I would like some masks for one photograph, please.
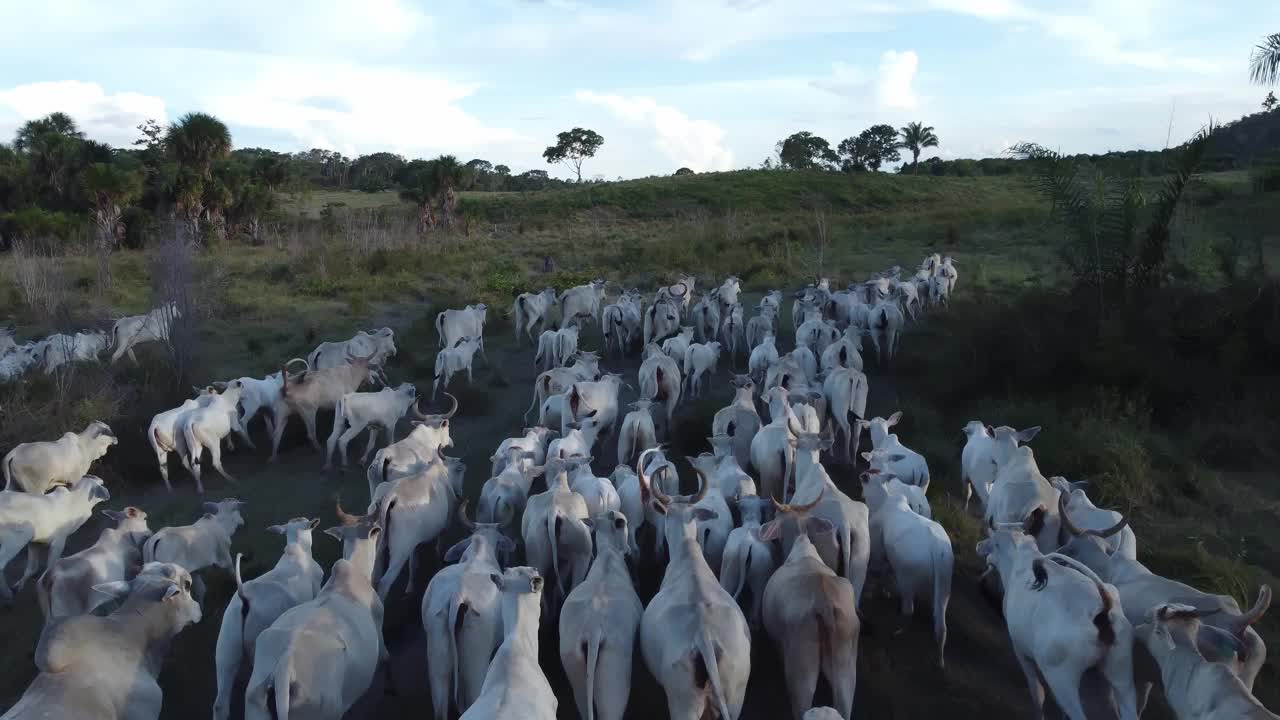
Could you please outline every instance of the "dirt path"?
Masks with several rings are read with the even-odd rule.
[[[931,622],[926,614],[912,620],[899,617],[894,603],[869,595],[864,602],[855,715],[882,719],[936,717],[962,718],[1025,717],[1031,713],[1022,676],[1012,658],[1000,616],[974,585],[975,569],[964,564],[965,549],[957,548],[958,566],[949,615],[950,631],[945,674],[936,667]],[[265,430],[254,427],[259,450],[231,454],[227,467],[241,482],[234,488],[217,479],[208,482],[211,499],[233,494],[247,500],[246,527],[235,537],[235,550],[249,553],[244,575],[253,577],[273,565],[280,548],[278,536],[263,533],[264,526],[303,514],[333,520],[332,497],[339,492],[349,510],[368,503],[363,472],[326,476],[319,471],[320,458],[307,447],[295,419],[279,464],[265,464]],[[487,345],[492,367],[478,368],[476,387],[456,389],[462,405],[454,424],[455,447],[451,453],[467,462],[467,495],[474,499],[488,476],[490,453],[504,437],[520,433],[535,374],[529,344],[515,348],[506,319],[493,317]],[[409,596],[394,591],[383,626],[393,658],[390,689],[381,680],[348,717],[420,719],[431,715],[419,607],[425,580]],[[224,606],[233,589],[230,579],[213,575],[211,580],[204,621],[177,638],[160,680],[166,692],[162,718],[204,717],[211,707],[215,684],[213,650]],[[789,717],[789,705],[772,643],[760,632],[753,639],[753,668],[742,720],[772,720]],[[705,449],[711,414],[730,399],[729,362],[724,358],[707,397],[680,408],[672,455],[693,454]],[[160,489],[114,499],[112,505],[135,503],[149,510],[153,527],[190,523],[200,512],[188,478],[176,473],[178,491],[171,497]],[[628,718],[665,718],[665,696],[646,671],[637,652]],[[414,374],[435,351],[435,337],[403,337],[401,355],[390,370],[392,383],[410,379],[427,391],[431,378]],[[577,712],[559,665],[554,623],[543,620],[542,664],[560,695],[560,718],[575,718]],[[33,650],[38,636],[38,615],[30,593],[25,593],[4,624],[15,623],[10,643]],[[886,414],[897,408],[897,383],[906,380],[872,375],[871,413]],[[2,681],[5,704],[14,700],[34,675],[30,655]],[[831,475],[844,490],[857,498],[857,482],[851,469],[834,467]],[[336,556],[337,545],[317,535],[316,556],[326,568]],[[603,363],[634,385],[637,359]],[[655,568],[644,575],[640,590],[645,602],[656,592],[661,572]],[[598,475],[608,475],[614,467],[611,448],[594,464]],[[429,572],[438,567],[435,548],[424,548],[422,557]],[[98,536],[96,527],[77,534],[78,549]],[[583,347],[599,347],[598,334],[588,332]],[[634,399],[634,391],[623,389],[623,403]],[[139,466],[137,474],[144,478],[155,470]],[[330,423],[321,419],[322,442]],[[362,449],[362,438],[351,445]]]

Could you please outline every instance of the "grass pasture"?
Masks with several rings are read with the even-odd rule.
[[[842,283],[892,265],[914,266],[929,251],[954,255],[960,275],[958,301],[908,330],[896,368],[872,373],[872,413],[905,412],[899,434],[930,461],[934,515],[951,533],[958,558],[946,674],[933,668],[929,620],[902,621],[891,602],[869,597],[860,649],[857,714],[898,717],[1024,717],[1031,711],[998,614],[976,587],[978,523],[959,509],[960,428],[969,420],[1045,428],[1033,445],[1045,473],[1093,480],[1092,498],[1126,512],[1138,533],[1141,558],[1159,572],[1245,600],[1280,576],[1275,408],[1277,341],[1270,336],[1278,295],[1263,282],[1239,284],[1256,254],[1273,278],[1280,249],[1280,196],[1255,191],[1244,173],[1221,173],[1202,177],[1180,216],[1168,295],[1144,312],[1119,313],[1098,333],[1070,311],[1067,277],[1055,252],[1061,237],[1032,188],[1022,179],[739,172],[634,181],[537,194],[474,194],[480,221],[469,230],[418,238],[395,193],[314,193],[291,211],[308,217],[282,225],[260,248],[230,242],[203,250],[196,259],[201,305],[194,382],[267,373],[326,339],[347,338],[358,328],[392,326],[400,349],[388,374],[428,392],[437,343],[432,321],[437,310],[482,300],[490,305],[486,344],[493,367],[478,367],[476,386],[461,389],[453,453],[466,459],[471,498],[486,478],[492,447],[521,428],[532,379],[531,348],[513,344],[506,312],[516,292],[548,286],[568,287],[597,276],[646,290],[685,271],[699,274],[700,283],[732,273],[742,278],[750,304],[767,288],[795,289],[821,271]],[[182,399],[153,346],[138,367],[80,368],[69,382],[39,378],[0,391],[0,455],[18,442],[60,433],[91,418],[108,419],[123,441],[100,469],[113,493],[111,508],[135,503],[150,512],[152,527],[193,522],[200,507],[189,480],[175,464],[175,495],[165,495],[141,434],[150,415]],[[302,513],[332,522],[335,492],[351,511],[367,496],[362,472],[324,475],[295,420],[278,465],[266,465],[263,427],[254,427],[259,450],[231,453],[227,464],[240,486],[207,477],[210,500],[233,494],[250,503],[234,550],[247,553],[245,577],[265,571],[277,558],[281,541],[261,528]],[[58,329],[109,327],[110,314],[142,312],[152,305],[149,251],[115,253],[110,290],[96,288],[94,259],[73,251],[40,261],[66,298],[56,315],[30,307],[0,255],[0,317],[17,321],[20,341]],[[204,621],[178,638],[164,667],[165,719],[207,713],[213,696],[212,647],[232,582],[214,574]],[[427,706],[417,599],[397,598],[388,609],[395,695],[376,689],[357,717],[420,718]],[[29,589],[0,619],[7,634],[0,708],[14,701],[32,678],[40,614]],[[766,635],[758,632],[745,720],[786,716],[785,695]],[[701,451],[709,415],[727,399],[727,358],[710,384],[714,395],[682,408],[678,451]],[[661,693],[637,661],[629,719],[666,716]],[[1274,661],[1259,679],[1257,694],[1270,707],[1280,706]],[[1259,627],[1270,645],[1280,648],[1280,623],[1268,616]],[[336,554],[335,543],[317,536],[316,555],[326,568]],[[848,468],[833,467],[833,477],[856,496],[856,482]],[[550,633],[543,636],[543,667],[558,668]],[[72,550],[93,542],[98,519],[77,534]],[[637,362],[605,363],[633,380]],[[571,698],[563,696],[559,716],[576,717]],[[1172,717],[1156,706],[1147,717]],[[600,345],[593,330],[582,345]]]

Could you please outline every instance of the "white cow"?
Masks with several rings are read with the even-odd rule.
[[[974,420],[967,423],[963,429],[967,439],[961,455],[962,482],[964,487],[964,505],[967,511],[971,496],[978,495],[979,509],[985,509],[987,498],[996,475],[996,468],[994,456],[994,429],[980,421]]]
[[[524,428],[524,434],[520,437],[504,439],[490,458],[492,465],[490,477],[497,477],[510,462],[510,450],[515,449],[532,454],[528,461],[532,465],[542,465],[545,461],[549,442],[558,435],[555,431],[543,426]]]
[[[191,579],[182,568],[161,566],[128,582],[120,581],[99,584],[95,589],[105,596],[124,599],[123,604],[107,617],[88,615],[67,619],[53,625],[42,635],[33,660],[39,673],[19,700],[2,716],[4,720],[42,720],[56,718],[92,718],[96,720],[155,720],[160,716],[163,694],[157,679],[171,640],[188,625],[201,621],[201,609],[190,595]]]
[[[633,652],[644,607],[632,585],[625,558],[630,551],[630,535],[626,517],[618,511],[612,511],[592,519],[596,557],[585,580],[569,594],[562,609],[559,623],[560,657],[574,694],[580,717],[607,720],[622,720],[630,694]]]
[[[869,389],[868,379],[860,370],[852,367],[846,367],[830,370],[823,381],[823,391],[826,402],[826,409],[835,426],[843,436],[843,458],[846,463],[852,465],[860,444],[862,421],[865,416]],[[853,423],[849,422],[852,415]]]
[[[540,373],[534,383],[534,398],[524,417],[527,422],[530,413],[541,407],[549,397],[566,392],[574,383],[599,380],[601,376],[598,355],[593,351],[578,351],[573,355],[572,364],[565,367],[554,367]]]
[[[109,345],[107,333],[99,331],[79,332],[74,335],[57,334],[44,339],[44,355],[43,359],[45,374],[51,374],[60,366],[73,362],[98,361],[98,357]]]
[[[552,288],[548,287],[537,293],[523,293],[517,297],[513,305],[512,312],[514,319],[515,338],[518,346],[522,333],[528,336],[530,342],[535,342],[532,330],[535,324],[540,325],[540,331],[545,332],[550,319],[551,308],[556,305],[556,291]]]
[[[307,356],[306,361],[311,370],[317,370],[338,367],[348,363],[350,357],[364,357],[372,355],[372,362],[376,365],[384,365],[390,357],[396,356],[397,350],[394,341],[394,331],[387,326],[373,331],[360,330],[349,340],[337,342],[323,342]]]
[[[678,362],[683,362],[687,349],[693,342],[693,338],[695,330],[694,326],[686,325],[682,325],[679,333],[663,341],[661,347],[663,352]]]
[[[26,569],[15,590],[19,593],[28,579],[35,577],[40,568],[41,553],[31,545],[47,546],[48,553],[46,567],[53,567],[61,557],[68,538],[86,522],[97,504],[111,498],[101,478],[86,474],[70,486],[61,486],[46,494],[35,494],[5,490],[0,493],[0,603],[8,604],[12,602],[14,592],[4,578],[4,571],[21,550],[28,549]]]
[[[755,384],[749,375],[734,375],[730,381],[735,393],[733,402],[716,412],[712,424],[712,437],[726,435],[733,438],[733,452],[740,467],[745,470],[750,467],[752,442],[762,424],[754,399]]]
[[[605,281],[601,279],[595,279],[591,283],[571,288],[562,293],[558,299],[562,328],[574,327],[581,324],[583,318],[599,321],[599,313],[604,300],[605,288]]]
[[[427,414],[420,411],[417,405],[411,406],[410,411],[417,419],[412,422],[413,427],[406,437],[377,451],[366,472],[370,497],[374,497],[379,483],[414,474],[422,470],[429,464],[441,458],[441,448],[453,446],[449,419],[457,412],[458,402],[454,396],[444,393],[451,400],[451,409],[443,414]]]
[[[759,627],[763,621],[764,595],[768,581],[779,565],[774,544],[760,538],[759,533],[768,512],[772,507],[772,500],[756,496],[749,496],[739,499],[737,503],[742,520],[741,525],[731,531],[726,542],[720,575],[721,584],[741,606],[745,615],[754,627]]]
[[[501,572],[500,557],[514,550],[515,544],[501,533],[500,523],[476,523],[468,519],[464,502],[458,513],[459,522],[470,532],[469,537],[448,549],[444,560],[456,564],[443,568],[432,578],[422,599],[421,616],[427,643],[427,668],[433,706],[436,720],[448,720],[451,704],[464,714],[480,695],[491,658],[502,642],[501,594],[491,578]]]
[[[737,720],[742,708],[751,663],[750,634],[744,615],[732,597],[719,585],[701,550],[696,537],[696,522],[711,519],[712,511],[698,505],[711,485],[705,477],[700,479],[700,490],[692,496],[669,496],[647,481],[643,455],[637,471],[642,486],[651,490],[650,508],[665,517],[663,530],[670,557],[659,592],[645,609],[641,626],[641,650],[647,668],[665,690],[670,717],[674,720],[694,720],[708,714],[718,714],[722,720]]]
[[[779,353],[776,346],[776,337],[770,333],[763,337],[759,344],[755,345],[750,352],[748,363],[748,370],[751,377],[758,383],[764,382],[770,367],[774,366],[779,360]]]
[[[410,568],[406,592],[412,592],[417,564],[412,562],[418,546],[434,541],[446,530],[461,497],[461,474],[441,455],[416,472],[377,486],[368,511],[385,530],[379,542],[379,566],[384,568],[376,578],[378,594],[384,601],[406,565]]]
[[[789,501],[792,505],[804,505],[818,501],[810,512],[810,516],[827,520],[835,528],[831,538],[816,544],[819,553],[834,571],[851,582],[858,602],[865,586],[870,552],[870,531],[869,510],[864,503],[855,501],[839,489],[819,461],[819,452],[830,448],[830,438],[808,432],[797,435],[795,443],[795,492]],[[784,533],[783,550],[789,552],[789,539]]]
[[[879,457],[884,458],[884,465],[877,465],[877,468],[895,475],[905,483],[918,486],[927,490],[930,480],[929,468],[923,455],[903,445],[896,434],[890,433],[888,429],[899,423],[903,412],[897,411],[888,418],[876,417],[869,421],[859,421],[860,428],[868,428],[874,451],[883,451]],[[864,452],[864,457],[870,461],[869,454]]]
[[[204,493],[202,481],[202,462],[204,451],[208,449],[212,466],[224,479],[234,484],[236,480],[222,467],[221,454],[222,441],[233,431],[244,432],[239,423],[239,412],[238,405],[242,389],[238,381],[231,381],[222,392],[205,402],[178,415],[176,419],[174,432],[175,448],[194,477],[199,495]]]
[[[4,353],[0,353],[0,383],[6,383],[18,379],[30,369],[40,363],[43,355],[44,347],[42,343],[29,342],[17,346]]]
[[[71,485],[87,474],[93,462],[103,457],[118,440],[107,424],[100,421],[93,421],[80,433],[65,433],[59,440],[24,443],[15,447],[4,457],[3,464],[6,491],[22,491],[41,495],[53,487]]]
[[[446,349],[439,351],[435,359],[434,376],[432,391],[432,400],[436,398],[437,391],[442,387],[447,389],[455,375],[465,370],[468,384],[473,383],[473,358],[478,349],[483,355],[483,339],[475,337],[462,337],[453,345]]]
[[[304,422],[309,440],[317,451],[323,452],[316,430],[316,420],[319,410],[335,408],[339,400],[345,395],[358,390],[360,386],[377,378],[385,385],[380,366],[375,363],[375,354],[357,357],[347,356],[347,362],[338,366],[316,370],[309,369],[294,375],[288,374],[288,368],[294,361],[287,362],[283,369],[280,394],[272,406],[273,447],[270,462],[278,457],[279,448],[289,417],[294,414],[300,415]]]
[[[651,411],[653,402],[649,400],[637,400],[629,406],[633,409],[624,417],[619,434],[616,459],[619,465],[631,465],[641,452],[657,446],[656,431]]]
[[[721,323],[719,336],[729,353],[731,363],[736,366],[736,362],[740,347],[752,348],[746,343],[745,334],[745,326],[741,304],[735,303],[726,308]]]
[[[1275,720],[1279,717],[1266,709],[1228,666],[1207,659],[1198,646],[1198,639],[1204,628],[1200,620],[1203,611],[1188,605],[1169,603],[1152,608],[1148,613],[1146,621],[1135,628],[1136,636],[1148,650],[1160,669],[1166,699],[1180,720]]]
[[[649,400],[664,408],[666,421],[663,432],[671,433],[674,410],[680,399],[683,385],[682,374],[675,360],[669,357],[656,345],[646,346],[644,359],[638,371],[639,393],[641,399]]]
[[[558,701],[539,665],[538,656],[538,639],[543,579],[534,568],[527,567],[509,568],[501,575],[492,575],[492,581],[502,592],[502,623],[505,637],[490,665],[479,696],[471,707],[462,716],[461,720],[489,720],[499,718],[519,718],[531,720],[555,720]]]
[[[286,545],[280,558],[271,570],[247,582],[242,582],[240,574],[240,554],[236,556],[235,568],[236,592],[230,599],[224,612],[215,650],[215,663],[217,674],[217,693],[213,708],[214,720],[226,720],[230,715],[233,688],[242,660],[254,658],[258,636],[290,609],[314,599],[320,590],[324,577],[323,571],[312,556],[312,532],[319,523],[319,519],[295,518],[284,524],[267,527],[267,531],[286,536]]]
[[[230,573],[234,572],[230,549],[233,535],[244,523],[241,510],[245,503],[234,498],[228,498],[215,503],[207,502],[202,505],[204,515],[191,525],[163,528],[149,537],[143,547],[143,558],[146,563],[156,562],[177,564],[193,574],[197,599],[202,599],[204,594],[204,584],[198,572],[210,567],[217,567]]]
[[[688,397],[692,398],[701,395],[703,390],[702,376],[709,372],[713,374],[717,371],[717,366],[722,346],[721,342],[710,342],[703,344],[694,343],[687,348],[683,361],[683,372],[688,384]]]
[[[799,719],[811,706],[820,675],[832,689],[833,703],[843,718],[851,718],[856,684],[858,639],[860,628],[853,585],[837,574],[822,560],[809,535],[829,535],[834,527],[825,519],[808,517],[806,513],[818,504],[817,500],[804,506],[778,505],[779,517],[760,529],[761,540],[773,540],[782,537],[782,524],[791,525],[795,539],[785,561],[771,577],[765,589],[763,623],[779,650],[785,669],[784,675],[795,718]]]
[[[1046,684],[1059,708],[1072,720],[1084,720],[1086,716],[1083,694],[1090,685],[1081,683],[1086,671],[1097,670],[1106,686],[1106,700],[1115,702],[1121,720],[1135,720],[1138,716],[1136,692],[1133,677],[1133,628],[1125,616],[1116,588],[1107,584],[1085,566],[1061,555],[1041,555],[1034,538],[1017,531],[999,530],[978,544],[977,551],[998,572],[1005,591],[1003,601],[1004,614],[1015,655],[1025,674],[1036,715],[1042,717]]]
[[[448,309],[437,314],[435,325],[439,338],[439,348],[456,348],[461,340],[468,338],[475,340],[482,358],[485,358],[483,334],[487,311],[487,304],[479,303],[458,310]]]
[[[147,513],[135,507],[127,507],[122,511],[104,510],[102,514],[117,523],[115,527],[104,529],[93,546],[51,564],[37,582],[39,601],[47,623],[64,617],[87,614],[99,604],[94,596],[93,588],[102,583],[128,580],[142,564],[142,544],[151,533],[147,524]]]
[[[877,355],[877,359],[883,367],[890,365],[899,347],[901,335],[904,324],[904,316],[897,303],[889,300],[882,300],[872,307],[868,317],[868,324],[872,341]]]
[[[158,467],[167,490],[172,492],[172,486],[169,477],[168,458],[170,453],[177,451],[181,442],[178,430],[181,416],[198,407],[211,403],[218,395],[213,385],[203,390],[192,388],[198,392],[196,398],[185,400],[181,406],[159,413],[153,417],[147,432],[147,438],[156,456]],[[185,454],[180,453],[180,458],[185,465],[187,461]]]
[[[871,526],[873,553],[877,553],[876,563],[892,571],[894,593],[899,599],[902,614],[906,617],[913,616],[915,599],[920,598],[929,601],[933,616],[939,668],[945,667],[945,647],[947,634],[946,613],[950,597],[954,560],[951,540],[942,526],[913,509],[905,490],[913,486],[899,485],[879,486],[883,496],[873,500],[874,493],[863,493],[871,510]],[[868,475],[864,473],[864,482],[869,486]]]
[[[550,600],[553,606],[585,578],[591,558],[592,545],[590,532],[584,521],[589,518],[589,511],[584,498],[570,488],[566,463],[558,459],[548,461],[547,491],[529,497],[521,523],[521,534],[524,541],[528,561],[542,574],[553,581],[555,592]]]
[[[339,720],[370,687],[380,661],[388,659],[382,632],[384,608],[371,583],[380,526],[371,519],[340,515],[345,524],[325,531],[343,542],[343,558],[335,563],[328,581],[314,599],[289,609],[258,637],[251,676],[245,694],[245,720],[274,720],[278,718],[304,717],[319,720]],[[269,705],[269,699],[274,699],[274,713]]]
[[[1119,512],[1100,508],[1094,505],[1087,495],[1084,488],[1088,485],[1087,481],[1071,483],[1060,475],[1049,479],[1051,485],[1059,490],[1060,513],[1064,528],[1069,532],[1074,528],[1076,534],[1090,530],[1101,531],[1117,526],[1123,518]],[[1112,551],[1132,560],[1137,560],[1137,540],[1132,528],[1125,522],[1120,531],[1107,538]]]
[[[342,466],[347,467],[347,449],[350,441],[364,429],[369,428],[369,437],[365,453],[361,457],[361,462],[366,462],[373,453],[379,431],[385,432],[390,443],[395,443],[395,426],[404,417],[417,400],[416,387],[410,383],[403,383],[394,388],[385,387],[377,392],[354,392],[343,396],[336,405],[334,425],[326,446],[325,470],[330,470],[335,449],[340,453]]]
[[[693,322],[696,329],[699,341],[704,342],[716,338],[721,322],[721,316],[720,307],[713,292],[706,292],[697,304],[692,309]]]
[[[753,348],[760,344],[766,336],[776,335],[777,327],[777,311],[776,307],[765,306],[762,299],[762,303],[759,307],[759,313],[753,316],[747,321],[745,333],[746,348]]]
[[[145,315],[123,317],[115,322],[112,328],[109,347],[115,348],[110,362],[115,363],[126,353],[133,362],[138,362],[132,348],[147,342],[168,342],[173,321],[182,317],[182,313],[175,302],[170,302],[159,308],[155,308]]]

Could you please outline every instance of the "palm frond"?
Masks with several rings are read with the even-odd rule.
[[[1280,33],[1269,35],[1261,44],[1256,47],[1251,55],[1250,64],[1250,77],[1253,82],[1260,85],[1276,85],[1280,80]]]

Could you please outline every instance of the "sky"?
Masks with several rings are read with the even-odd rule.
[[[589,2],[578,0],[203,0],[42,0],[0,0],[0,143],[22,122],[58,110],[69,112],[92,138],[127,146],[148,117],[167,123],[192,110],[212,113],[228,123],[236,146],[295,151],[319,146],[353,155],[388,150],[413,158],[449,153],[568,177],[567,168],[547,165],[540,155],[558,132],[580,125],[600,132],[606,143],[584,167],[584,176],[609,178],[669,174],[683,165],[699,172],[755,167],[772,154],[777,140],[805,129],[836,143],[873,124],[919,121],[936,128],[942,158],[997,156],[1015,142],[1033,141],[1068,153],[1160,148],[1183,141],[1209,120],[1227,121],[1259,109],[1266,90],[1248,84],[1248,53],[1266,34],[1280,31],[1280,4],[1272,0],[783,0],[648,0],[641,2]]]

